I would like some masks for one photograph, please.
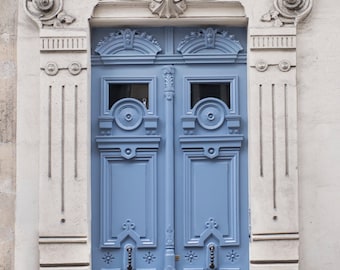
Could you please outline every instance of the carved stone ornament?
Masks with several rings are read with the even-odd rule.
[[[152,0],[149,6],[149,8],[153,14],[157,14],[160,18],[172,18],[177,17],[181,14],[183,14],[186,9],[187,5],[186,4],[186,0]]]
[[[261,21],[268,22],[274,20],[274,25],[280,27],[286,24],[296,24],[304,19],[308,16],[312,9],[313,4],[313,0],[274,0],[274,8],[272,9],[261,17]]]
[[[35,21],[42,26],[61,27],[66,24],[70,24],[74,22],[75,18],[67,14],[63,10],[63,0],[25,0],[25,10],[28,15]]]
[[[95,52],[102,56],[114,55],[126,51],[134,51],[144,55],[155,55],[162,50],[157,41],[154,37],[150,35],[145,32],[139,32],[135,30],[127,29],[122,29],[118,31],[111,33],[98,43],[95,49]]]
[[[48,62],[45,67],[44,70],[46,74],[50,76],[54,76],[59,72],[59,68],[57,64],[54,62]]]
[[[268,69],[268,65],[264,60],[260,60],[256,62],[255,66],[257,71],[262,72],[266,71]]]

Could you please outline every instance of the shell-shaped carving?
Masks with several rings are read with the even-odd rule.
[[[215,53],[226,54],[230,54],[237,55],[243,48],[238,40],[235,40],[233,35],[230,35],[227,31],[223,31],[216,29],[210,28],[202,29],[197,32],[192,32],[183,39],[177,47],[177,51],[183,55],[192,54],[198,54],[203,51],[206,52],[207,49]]]
[[[185,0],[154,0],[150,3],[149,7],[152,13],[154,14],[158,14],[160,18],[168,18],[177,17],[184,12],[187,6]]]
[[[161,51],[159,44],[155,38],[145,32],[139,32],[136,30],[126,29],[122,29],[118,31],[110,34],[98,43],[96,47],[95,52],[102,56],[122,54],[127,53],[132,51],[135,53],[145,55],[155,55]]]

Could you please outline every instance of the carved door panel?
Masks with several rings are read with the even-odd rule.
[[[170,65],[157,63],[132,65],[127,63],[107,66],[97,66],[93,67],[92,103],[92,202],[92,257],[93,269],[201,269],[248,270],[248,219],[246,127],[246,83],[245,64],[207,63],[179,63]]]

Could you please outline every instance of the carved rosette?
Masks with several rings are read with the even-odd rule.
[[[152,0],[149,6],[149,8],[153,14],[157,14],[160,18],[172,18],[177,17],[181,14],[183,14],[186,9],[187,5],[185,0]]]
[[[25,0],[25,10],[28,15],[35,21],[42,26],[60,27],[66,24],[70,24],[74,22],[75,18],[67,14],[63,10],[63,0]]]
[[[267,22],[274,20],[275,26],[282,26],[285,24],[296,24],[306,18],[312,10],[313,0],[274,0],[274,9],[270,10],[268,13],[264,14],[261,18],[262,21]]]

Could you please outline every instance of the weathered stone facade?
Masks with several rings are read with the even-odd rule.
[[[0,270],[7,270],[13,269],[14,263],[14,242],[15,202],[15,193],[16,189],[15,178],[16,123],[16,51],[17,11],[17,1],[8,1],[6,0],[1,2],[0,21]]]
[[[89,75],[91,71],[89,56],[90,24],[98,26],[142,25],[159,25],[214,24],[248,26],[249,138],[250,142],[249,159],[252,238],[251,247],[251,269],[306,270],[337,270],[340,260],[339,228],[340,224],[339,211],[340,144],[339,73],[340,37],[337,23],[340,18],[337,1],[280,1],[276,0],[210,1],[179,1],[163,10],[162,6],[166,1],[54,1],[63,4],[61,9],[52,10],[49,18],[43,19],[44,12],[31,12],[32,1],[13,1],[3,0],[0,21],[0,252],[0,270],[43,269],[90,269],[89,158]],[[62,110],[56,112],[54,122],[49,119],[49,102],[62,96],[49,96],[49,91],[55,88],[77,91],[77,96],[67,96],[66,109],[72,116],[76,107],[78,111],[77,126],[79,134],[75,148],[73,138],[65,136],[65,142],[72,153],[77,150],[77,181],[73,187],[73,167],[67,161],[74,158],[62,150],[63,145],[48,133],[58,134]],[[50,175],[49,158],[57,160],[53,164],[59,171],[65,169],[65,181],[69,191],[77,195],[67,194],[65,203],[69,213],[59,212],[60,187],[45,181]],[[43,44],[56,39],[65,40],[79,40],[78,47],[46,48]],[[66,119],[66,128],[74,129],[74,124]],[[277,37],[285,39],[287,43],[276,43]],[[273,184],[277,187],[274,197],[272,188]],[[299,2],[298,8],[289,7]],[[273,96],[273,89],[277,89],[277,95]],[[56,198],[57,206],[50,198]]]

